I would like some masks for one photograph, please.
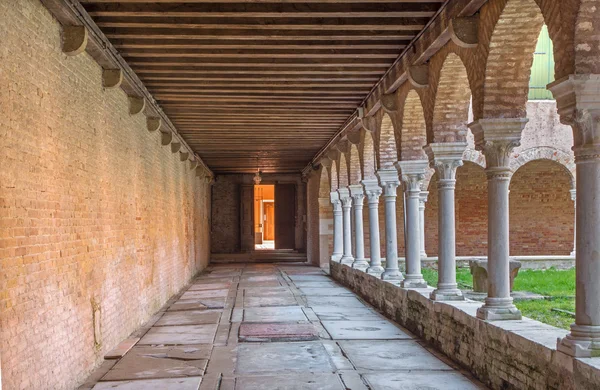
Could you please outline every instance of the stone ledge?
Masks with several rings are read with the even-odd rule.
[[[567,331],[527,318],[517,321],[488,322],[475,318],[476,311],[482,303],[468,300],[459,302],[434,302],[428,298],[431,289],[404,289],[358,270],[336,262],[330,262],[330,271],[333,278],[351,289],[384,314],[435,347],[456,363],[468,370],[492,389],[589,389],[598,388],[600,381],[600,358],[575,359],[556,350],[557,338],[564,337]]]

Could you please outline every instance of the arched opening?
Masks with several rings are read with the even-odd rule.
[[[351,144],[350,148],[349,157],[349,184],[351,185],[360,184],[362,179],[362,174],[361,163],[358,148],[356,144]]]
[[[394,165],[398,160],[396,137],[393,123],[390,117],[387,113],[384,113],[381,124],[379,138],[379,147],[380,169],[395,169]]]
[[[400,144],[401,148],[400,155],[402,161],[411,160],[428,160],[423,148],[427,142],[425,117],[421,100],[416,91],[412,90],[408,92],[405,100],[402,118],[401,140]]]
[[[485,256],[487,252],[487,180],[484,168],[477,164],[465,160],[464,165],[457,169],[455,197],[456,197],[456,256]],[[429,194],[425,214],[425,235],[426,249],[428,256],[438,256],[438,211],[437,174],[433,175],[429,185]]]
[[[375,175],[377,167],[376,164],[376,153],[372,133],[369,131],[364,131],[362,146],[363,166],[363,173],[365,179],[376,179],[376,175]]]
[[[341,153],[340,155],[339,166],[339,170],[338,174],[339,180],[338,185],[340,186],[337,188],[344,188],[348,186],[349,184],[349,179],[348,166],[346,158],[345,153]]]
[[[535,160],[525,164],[514,173],[510,185],[510,255],[569,255],[573,249],[574,205],[570,197],[571,177],[567,169],[558,163],[550,160]]]

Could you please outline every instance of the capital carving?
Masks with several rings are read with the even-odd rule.
[[[375,173],[379,180],[379,184],[382,188],[385,197],[396,197],[396,188],[400,185],[400,181],[396,169],[381,169]]]
[[[509,163],[510,156],[514,148],[519,146],[522,132],[528,120],[527,118],[500,118],[496,119],[482,119],[468,125],[473,133],[475,139],[476,149],[481,151],[486,156],[486,166],[488,170],[498,171],[503,170],[510,172]]]
[[[411,160],[407,161],[398,161],[395,165],[401,176],[406,192],[417,197],[421,190],[421,186],[428,168],[429,163],[425,160]]]
[[[456,178],[456,172],[457,168],[463,165],[462,156],[467,147],[467,143],[431,143],[424,148],[429,158],[431,167],[434,168],[438,176],[438,185],[442,185],[445,182],[453,182],[448,184],[453,184]]]
[[[382,189],[379,185],[377,180],[370,179],[366,179],[362,181],[362,183],[364,188],[364,192],[367,197],[369,204],[377,204],[382,193]]]

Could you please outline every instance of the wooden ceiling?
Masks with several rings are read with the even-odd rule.
[[[87,11],[157,100],[185,140],[215,173],[255,171],[259,167],[265,172],[299,172],[345,123],[406,46],[424,27],[445,0],[389,0],[385,1],[335,0],[314,0],[298,3],[287,0],[184,1],[164,0],[145,1],[79,0]]]

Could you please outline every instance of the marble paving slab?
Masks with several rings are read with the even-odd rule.
[[[105,354],[104,359],[119,359],[127,353],[141,338],[135,337],[131,337],[133,338],[128,338],[124,340],[120,343],[114,349],[110,351]]]
[[[189,345],[187,346],[139,346],[135,347],[120,360],[101,380],[105,381],[161,378],[200,376],[204,374],[212,348],[210,345]]]
[[[229,290],[201,290],[199,291],[195,290],[193,291],[187,291],[183,293],[180,299],[191,299],[212,298],[223,298],[228,296]]]
[[[299,289],[304,295],[325,296],[349,296],[353,297],[355,295],[346,289],[341,287],[300,287]]]
[[[290,289],[287,287],[249,287],[244,289],[244,296],[273,296],[292,295]]]
[[[307,303],[309,307],[318,306],[336,306],[342,308],[366,308],[368,307],[355,297],[339,297],[317,296],[306,296]]]
[[[226,298],[203,298],[201,299],[181,299],[175,302],[167,311],[195,310],[210,309],[223,309],[225,305]]]
[[[262,282],[273,281],[277,281],[278,279],[276,275],[243,275],[240,280],[240,282]]]
[[[242,323],[239,330],[239,341],[256,342],[268,341],[272,342],[279,341],[309,341],[318,339],[318,331],[312,323],[297,324],[291,323]]]
[[[194,283],[189,287],[188,291],[193,291],[214,290],[225,290],[230,288],[231,284],[232,283]]]
[[[157,326],[191,325],[210,324],[214,324],[218,323],[222,312],[221,310],[190,310],[188,311],[180,311],[166,312],[153,326]]]
[[[281,287],[281,285],[279,281],[273,280],[272,281],[256,282],[240,282],[240,285],[239,283],[240,288],[259,287]]]
[[[292,281],[296,282],[297,281],[309,281],[313,282],[326,281],[331,281],[333,280],[329,277],[325,275],[311,275],[301,274],[293,275],[295,274],[292,274],[288,275]]]
[[[339,375],[333,373],[329,374],[321,373],[317,374],[307,373],[302,374],[292,375],[262,376],[246,376],[237,378],[235,389],[238,390],[326,390],[347,390],[341,381]]]
[[[143,380],[112,382],[100,382],[93,387],[93,390],[196,390],[199,388],[202,378],[200,377],[191,377],[187,378],[171,378],[161,379]]]
[[[170,345],[193,344],[209,344],[213,342],[217,327],[217,324],[207,324],[205,325],[166,326],[160,327],[152,327],[142,338],[138,344],[141,345]]]
[[[368,321],[361,320],[357,321],[321,321],[324,327],[334,340],[353,340],[366,339],[370,340],[377,339],[412,339],[410,336],[388,321],[384,320],[376,321]]]
[[[340,285],[330,280],[326,281],[294,281],[293,284],[300,288],[303,287],[315,287],[319,288],[332,287],[340,287]]]
[[[320,320],[338,321],[367,320],[371,321],[373,320],[378,321],[384,318],[374,311],[366,307],[358,307],[354,308],[335,306],[311,306],[312,309]]]
[[[472,382],[460,373],[454,372],[418,371],[387,373],[380,372],[366,374],[362,376],[366,380],[373,390],[421,390],[425,389],[430,390],[470,390],[483,389]]]
[[[367,341],[362,340],[358,341],[340,341],[339,345],[358,370],[385,371],[420,369],[443,370],[451,371],[453,369],[424,348],[415,341],[397,341],[389,340],[381,341],[371,340]]]
[[[297,301],[295,299],[292,295],[287,295],[283,296],[270,296],[262,297],[244,296],[244,307],[257,307],[280,306],[293,306],[297,305]]]
[[[305,315],[301,307],[297,306],[278,306],[274,307],[263,307],[247,308],[243,310],[243,322],[289,322],[308,321],[308,319]]]
[[[334,372],[335,368],[326,350],[322,344],[318,342],[297,343],[295,342],[287,342],[285,343],[270,343],[260,344],[244,343],[238,345],[238,352],[235,372],[238,374],[255,373],[265,373],[272,372],[278,375],[284,374],[287,372]]]

